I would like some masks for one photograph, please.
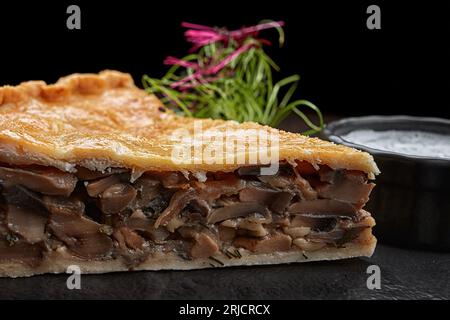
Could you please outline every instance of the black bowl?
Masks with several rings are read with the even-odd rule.
[[[348,118],[330,123],[321,134],[321,138],[368,152],[372,154],[381,172],[376,181],[376,186],[371,195],[371,199],[366,207],[372,214],[377,222],[374,233],[381,242],[413,247],[450,250],[450,160],[446,159],[420,156],[412,156],[400,153],[379,150],[346,141],[341,136],[358,129],[371,129],[376,131],[393,130],[412,130],[446,134],[450,135],[450,120],[434,118],[425,118],[405,116],[370,116],[364,117]]]

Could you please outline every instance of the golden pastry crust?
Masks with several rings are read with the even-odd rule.
[[[178,116],[167,110],[161,111],[162,104],[157,98],[136,87],[130,75],[114,71],[104,71],[97,74],[75,74],[62,78],[52,85],[48,85],[41,81],[26,82],[14,87],[6,86],[0,88],[0,161],[15,164],[38,164],[54,166],[66,171],[74,171],[76,165],[101,170],[111,166],[132,168],[138,170],[232,171],[243,165],[238,163],[229,164],[207,161],[200,163],[173,163],[172,153],[175,142],[171,137],[176,129],[185,129],[192,133],[196,119]],[[224,132],[228,129],[259,129],[264,128],[273,133],[279,133],[279,160],[304,160],[314,164],[326,164],[333,168],[341,168],[364,171],[370,176],[380,173],[371,155],[354,149],[313,138],[277,130],[249,122],[241,124],[231,121],[201,119],[203,129],[216,130]],[[257,149],[246,149],[247,156]],[[201,148],[206,148],[209,143],[203,141]]]

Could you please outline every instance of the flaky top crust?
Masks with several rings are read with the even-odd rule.
[[[201,121],[202,129],[214,132],[230,132],[237,129],[267,129],[269,133],[279,134],[279,160],[304,160],[314,164],[326,164],[333,168],[341,168],[364,171],[370,175],[377,174],[379,171],[371,155],[358,150],[324,141],[278,130],[249,122],[241,124],[231,121],[213,120],[207,119],[201,120],[179,116],[165,109],[158,99],[135,86],[130,75],[115,71],[103,71],[98,74],[74,74],[60,79],[54,84],[48,85],[42,81],[29,81],[16,86],[8,86],[0,87],[0,161],[15,164],[37,164],[54,166],[66,171],[74,171],[77,164],[92,169],[102,170],[108,167],[125,167],[137,170],[231,171],[243,165],[238,163],[224,164],[213,161],[174,162],[172,156],[175,144],[181,142],[173,139],[176,129],[193,132],[194,121]],[[211,145],[211,141],[200,141],[200,148],[204,149]],[[250,147],[245,149],[246,155],[258,151]],[[225,150],[222,155],[215,154],[216,159],[221,156],[225,159],[227,155]]]

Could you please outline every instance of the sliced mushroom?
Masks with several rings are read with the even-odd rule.
[[[290,249],[292,241],[291,237],[287,235],[280,233],[275,233],[265,237],[261,239],[244,237],[237,237],[233,242],[234,247],[240,247],[244,248],[253,252],[262,253],[268,253],[286,251]]]
[[[97,197],[100,194],[113,185],[120,182],[120,179],[118,175],[111,175],[106,177],[86,183],[86,190],[89,196],[93,197]]]
[[[242,189],[239,193],[239,199],[244,202],[254,201],[265,205],[270,207],[274,212],[281,213],[285,210],[294,196],[291,192],[281,191],[259,187],[251,186]]]
[[[132,214],[131,213],[130,218],[135,218],[142,219],[146,220],[147,218],[141,209],[138,209],[134,210]]]
[[[263,225],[263,224],[271,222],[265,219],[260,219],[254,218],[256,219],[244,218],[238,218],[234,219],[231,219],[223,221],[220,226],[228,228],[247,230],[246,234],[257,237],[262,237],[267,236],[268,232]]]
[[[160,181],[163,184],[164,188],[173,189],[179,189],[177,188],[185,189],[189,187],[189,182],[184,175],[180,172],[148,172],[146,175],[149,177],[153,177]]]
[[[233,175],[228,175],[223,178],[225,179],[217,180],[209,180],[205,182],[200,182],[196,181],[195,185],[198,191],[200,198],[210,202],[219,198],[222,196],[227,196],[231,195],[238,194],[240,190],[244,188],[246,183],[245,180],[240,179]]]
[[[2,180],[4,184],[11,186],[16,185],[20,185],[34,191],[49,195],[60,195],[69,196],[73,191],[77,183],[77,179],[73,174],[67,173],[51,167],[23,169],[16,168],[0,167],[0,180]]]
[[[45,234],[45,227],[48,219],[46,214],[38,208],[29,208],[24,206],[12,205],[10,204],[6,206],[6,223],[8,228],[13,232],[18,234],[24,238],[28,243],[32,244],[37,243],[43,241],[47,238]]]
[[[62,214],[71,215],[69,214],[78,215],[82,215],[85,210],[85,206],[83,202],[78,199],[74,198],[70,198],[58,196],[43,196],[41,200],[46,209],[50,212],[54,214]]]
[[[169,232],[173,233],[180,227],[185,224],[186,220],[185,217],[175,216],[167,223],[166,228]]]
[[[364,172],[352,171],[336,170],[338,171],[329,171],[321,174],[321,180],[330,183],[323,183],[317,186],[316,189],[319,195],[323,198],[333,199],[358,205],[357,208],[360,209],[368,200],[371,192],[375,185],[374,183],[367,183],[367,178]]]
[[[328,166],[324,165],[321,165],[319,171],[318,170],[320,181],[324,182],[333,183],[340,180],[345,174],[345,170],[343,169],[336,169],[334,170]]]
[[[339,223],[342,228],[347,229],[355,228],[360,227],[372,227],[376,225],[375,221],[370,215],[366,215],[367,212],[363,210],[359,210],[358,214],[356,219],[349,220],[351,219],[340,220]]]
[[[157,228],[161,225],[166,225],[172,218],[180,213],[182,209],[184,209],[188,203],[196,197],[196,193],[194,189],[190,188],[191,189],[177,191],[172,197],[170,201],[169,205],[161,214],[158,218],[155,223],[155,228]]]
[[[235,238],[236,234],[236,229],[220,225],[218,228],[219,234],[219,238],[221,241],[230,242]]]
[[[160,187],[160,182],[153,177],[148,175],[144,175],[135,181],[134,186],[138,192],[136,199],[135,208],[143,208],[148,207],[155,198],[157,198],[161,191],[159,185]]]
[[[269,185],[274,188],[282,190],[290,190],[292,187],[292,177],[287,176],[283,176],[278,174],[279,175],[269,175],[259,176],[258,179],[264,183]]]
[[[126,225],[130,230],[138,231],[145,236],[158,243],[162,242],[168,238],[170,234],[167,229],[162,227],[156,228],[154,226],[154,221],[146,218],[135,218],[131,217],[126,220]]]
[[[291,214],[298,214],[315,216],[320,217],[351,217],[356,216],[357,210],[352,204],[335,200],[325,199],[315,199],[317,200],[304,201],[300,201],[293,204],[289,206],[288,211]]]
[[[130,203],[135,199],[136,195],[136,191],[130,184],[124,183],[118,183],[111,186],[104,191],[100,196],[100,208],[104,213],[108,214],[112,214],[117,213],[127,208]]]
[[[217,252],[219,251],[219,247],[216,241],[210,236],[205,233],[200,233],[194,238],[195,242],[191,249],[190,250],[190,256],[194,258],[205,258],[209,257],[213,255]]]
[[[354,227],[356,228],[346,229],[345,230],[336,228],[336,229],[330,232],[329,231],[330,235],[320,234],[315,235],[316,237],[312,239],[312,241],[323,240],[338,246],[352,241],[359,238],[360,235],[365,234],[365,236],[369,236],[365,232],[371,228],[365,227]],[[372,237],[370,234],[370,240]]]
[[[313,165],[306,161],[297,161],[297,166],[295,167],[298,173],[303,176],[308,176],[316,174],[318,171],[315,169]]]
[[[292,192],[296,193],[304,199],[308,200],[317,199],[317,193],[311,186],[308,181],[300,176],[295,169],[290,171],[292,172],[288,175],[280,172],[276,175],[269,176],[259,176],[258,179],[274,188],[285,191]]]
[[[239,193],[239,199],[244,202],[248,202],[252,201],[262,203],[260,204],[270,205],[275,199],[279,192],[279,191],[271,189],[254,187],[247,187],[242,189]]]
[[[278,213],[284,213],[291,202],[294,196],[294,194],[290,192],[279,192],[276,196],[273,202],[269,206],[272,211]]]
[[[214,237],[205,230],[199,230],[195,228],[189,227],[181,227],[178,231],[183,238],[193,240],[194,242],[192,246],[189,251],[189,255],[193,258],[207,258],[213,255],[219,251],[219,247]]]
[[[149,218],[154,218],[160,215],[169,205],[171,199],[173,195],[173,193],[169,192],[162,192],[164,193],[160,193],[153,199],[150,202],[146,207],[142,208],[144,214]]]
[[[145,244],[145,240],[135,232],[132,230],[126,227],[122,227],[114,231],[113,235],[114,237],[118,242],[121,249],[139,250],[143,250],[144,244]]]
[[[51,210],[54,207],[49,207],[51,211],[49,228],[55,236],[65,243],[70,251],[76,256],[83,259],[102,259],[110,256],[112,252],[113,246],[111,239],[100,229],[103,226],[89,219],[83,215],[73,213],[65,210]]]
[[[335,228],[335,227],[337,223],[337,219],[335,218],[326,218],[310,217],[306,217],[298,215],[292,219],[290,224],[289,227],[307,227],[315,231],[320,231],[325,232],[330,231]]]
[[[237,227],[240,229],[248,230],[250,235],[256,237],[263,237],[269,234],[268,233],[268,232],[264,227],[261,222],[254,221],[247,219],[240,219],[240,220]]]
[[[311,232],[306,238],[311,241],[314,242],[322,242],[330,244],[336,244],[341,243],[343,238],[345,234],[345,230],[337,228],[327,232]]]
[[[31,267],[38,267],[42,262],[44,246],[43,247],[42,243],[31,244],[24,241],[19,241],[11,245],[5,241],[0,241],[0,262],[14,262],[23,264],[27,265]]]
[[[207,218],[207,224],[213,224],[222,221],[239,217],[242,217],[254,213],[258,213],[262,215],[268,215],[268,211],[266,207],[256,202],[240,202],[224,207],[219,208],[212,211],[210,215]]]
[[[202,199],[194,198],[192,201],[189,205],[189,211],[193,212],[197,212],[199,213],[203,216],[207,216],[211,212],[211,208],[207,201]]]
[[[93,171],[88,169],[84,167],[78,166],[75,175],[76,175],[78,179],[85,181],[93,180],[110,176],[112,175],[124,173],[129,171],[128,169],[122,168],[109,168],[103,171]]]
[[[299,190],[301,195],[302,199],[307,200],[312,200],[317,199],[317,191],[313,189],[309,182],[304,178],[300,175],[296,168],[294,166],[293,170],[295,175],[294,183]]]

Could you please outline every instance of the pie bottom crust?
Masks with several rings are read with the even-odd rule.
[[[292,263],[343,259],[357,257],[371,257],[376,247],[377,238],[373,237],[367,241],[347,243],[342,247],[328,247],[315,251],[304,252],[300,250],[293,250],[286,252],[279,252],[264,254],[256,254],[240,248],[241,258],[229,258],[223,255],[217,258],[223,265],[212,259],[208,258],[204,259],[184,260],[177,255],[172,253],[162,253],[157,256],[150,256],[139,265],[131,269],[127,267],[125,261],[120,257],[116,259],[97,261],[88,261],[75,258],[63,250],[58,251],[54,251],[47,255],[40,266],[36,267],[32,267],[18,263],[0,263],[0,277],[24,277],[41,274],[50,273],[66,273],[68,266],[75,265],[79,267],[82,274],[89,274],[128,271],[150,270],[154,271],[159,270],[187,270],[217,267],[261,265]]]

